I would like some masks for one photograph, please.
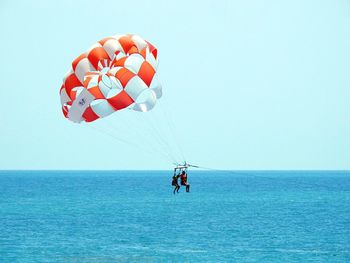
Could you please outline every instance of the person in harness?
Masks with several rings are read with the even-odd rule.
[[[178,183],[178,179],[180,176],[180,174],[176,174],[176,170],[175,168],[174,174],[172,178],[172,186],[174,186],[175,187],[173,193],[175,194],[176,191],[178,194],[180,187],[180,185]]]
[[[185,170],[183,171],[182,172],[180,176],[181,185],[184,186],[186,186],[186,192],[189,192],[190,186],[187,181],[187,174]]]

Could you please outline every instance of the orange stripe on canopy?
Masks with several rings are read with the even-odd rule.
[[[96,70],[98,68],[98,64],[100,60],[107,59],[109,60],[110,59],[106,51],[101,47],[98,47],[91,50],[88,55],[88,58],[90,62]]]
[[[72,63],[73,72],[74,71],[75,71],[76,68],[78,64],[82,59],[86,58],[86,54],[84,53],[82,54],[75,59]]]
[[[91,107],[89,106],[85,111],[82,116],[85,120],[87,122],[91,122],[99,118],[99,116],[95,114]]]
[[[126,36],[124,36],[119,39],[119,42],[123,49],[125,54],[127,54],[129,51],[134,45],[134,44],[130,36],[128,35]]]
[[[68,94],[70,94],[71,90],[76,87],[83,86],[81,82],[79,80],[73,72],[72,74],[67,77],[64,83],[64,87],[65,87],[67,95]]]
[[[124,89],[130,79],[135,76],[135,74],[127,69],[125,68],[121,68],[115,75],[115,76],[120,82],[121,84]]]
[[[145,83],[148,86],[150,86],[152,80],[155,73],[155,71],[151,65],[146,61],[144,61],[141,66],[139,70],[138,75]]]
[[[124,91],[121,91],[120,93],[113,97],[106,100],[110,103],[110,104],[115,110],[119,110],[125,108],[129,106],[133,103],[134,103],[133,99]]]
[[[96,99],[105,99],[104,95],[103,95],[98,86],[95,86],[88,89],[88,90],[95,98]]]

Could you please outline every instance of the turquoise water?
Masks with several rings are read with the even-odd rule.
[[[191,193],[185,193],[181,187],[180,194],[172,195],[171,172],[91,172],[81,171],[73,172],[18,171],[14,172],[0,172],[0,262],[350,262],[350,172],[261,172],[225,173],[196,171],[189,174]]]

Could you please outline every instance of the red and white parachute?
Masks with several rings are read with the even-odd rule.
[[[156,102],[162,95],[162,88],[156,73],[158,63],[157,49],[151,44],[137,35],[128,34],[126,35],[118,35],[106,38],[99,41],[78,57],[72,63],[72,68],[64,77],[60,93],[62,108],[65,117],[74,122],[79,123],[84,121],[91,122],[103,117],[107,116],[116,111],[126,108],[144,112],[150,110],[155,106]]]

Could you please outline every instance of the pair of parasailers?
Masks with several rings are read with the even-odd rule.
[[[190,186],[187,181],[187,175],[186,171],[182,171],[182,172],[178,174],[177,175],[175,171],[173,178],[172,176],[172,186],[174,186],[175,187],[173,193],[177,192],[178,194],[180,187],[179,183],[178,185],[178,180],[180,177],[180,182],[182,186],[186,186],[186,192],[189,192]]]

